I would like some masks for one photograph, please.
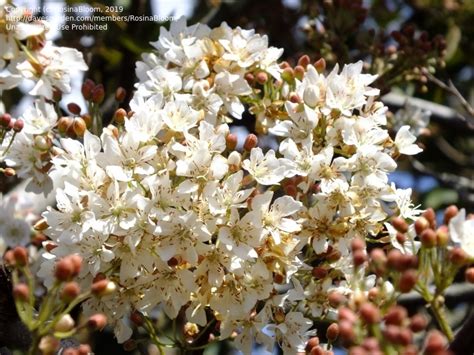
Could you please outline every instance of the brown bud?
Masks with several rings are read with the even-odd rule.
[[[326,62],[324,58],[321,58],[315,62],[314,65],[314,66],[318,73],[323,73],[325,71],[326,67]]]
[[[98,313],[89,317],[88,321],[87,323],[90,328],[94,330],[102,330],[107,324],[107,318],[104,314]]]
[[[308,341],[305,348],[307,352],[310,352],[312,348],[313,348],[319,345],[320,342],[318,337],[311,337]]]
[[[255,78],[253,74],[251,73],[246,73],[244,77],[245,80],[250,84],[252,84],[254,82]]]
[[[413,335],[409,328],[401,328],[399,333],[397,339],[396,343],[402,345],[402,346],[406,346],[412,343],[413,337]]]
[[[359,238],[356,238],[352,240],[351,245],[352,252],[365,249],[365,242],[363,239]]]
[[[244,149],[248,151],[249,151],[257,146],[258,142],[258,140],[257,136],[253,134],[249,134],[246,138],[244,144]]]
[[[13,131],[17,133],[21,132],[24,126],[24,121],[21,119],[16,119],[13,124]]]
[[[13,294],[14,298],[22,302],[28,302],[29,300],[29,296],[30,290],[28,286],[24,283],[19,283],[15,285],[13,289]]]
[[[301,65],[300,67],[299,65],[294,68],[294,74],[297,79],[302,80],[305,74],[305,70]]]
[[[418,236],[419,235],[426,229],[429,228],[430,224],[428,220],[424,217],[419,217],[415,222],[415,230]]]
[[[403,218],[399,217],[393,217],[391,221],[392,226],[399,232],[402,233],[406,233],[408,230],[408,225]]]
[[[3,113],[5,114],[0,115],[0,126],[4,127],[5,128],[9,127],[10,123],[12,119],[11,115],[7,113]]]
[[[125,109],[121,108],[120,108],[116,110],[113,117],[115,122],[119,124],[123,124],[125,121],[125,117],[127,117],[127,113]]]
[[[397,305],[395,305],[390,308],[384,318],[386,324],[401,326],[403,322],[407,317],[407,312],[405,308],[401,306]]]
[[[285,69],[291,67],[289,63],[286,61],[284,61],[279,64],[279,65],[281,69]]]
[[[443,351],[447,345],[447,341],[445,337],[440,331],[436,330],[433,330],[427,335],[425,345],[425,350],[424,354],[429,355],[433,354],[433,355]]]
[[[293,69],[290,67],[288,67],[284,69],[281,75],[282,79],[287,82],[290,83],[292,83],[293,82],[295,77],[295,73]]]
[[[349,343],[353,341],[355,338],[355,333],[354,328],[352,323],[344,320],[344,321],[339,322],[339,334],[341,338],[345,341]]]
[[[60,281],[67,281],[71,279],[73,277],[74,273],[74,265],[71,259],[67,257],[66,257],[62,259],[61,259],[56,263],[55,272],[55,277]]]
[[[105,274],[100,272],[94,277],[92,282],[94,283],[107,278]]]
[[[443,225],[439,227],[438,228],[436,231],[437,245],[443,247],[448,245],[449,241],[449,230],[447,226],[445,225]]]
[[[346,302],[346,298],[340,293],[336,291],[333,291],[329,293],[328,297],[328,301],[331,307],[336,308],[345,303]]]
[[[474,267],[469,267],[471,268],[467,268],[465,272],[465,277],[466,281],[470,283],[474,283]]]
[[[293,92],[289,96],[289,101],[293,103],[301,103],[302,99],[298,96],[299,95]]]
[[[461,266],[465,264],[469,259],[468,255],[467,254],[462,248],[458,247],[454,247],[449,253],[449,257],[452,263],[456,265]]]
[[[431,248],[435,246],[437,241],[436,233],[433,229],[429,228],[423,231],[420,236],[420,240],[423,246],[427,248]]]
[[[16,265],[23,266],[27,265],[28,263],[28,252],[25,247],[18,246],[13,249],[13,254],[16,264]]]
[[[70,126],[71,126],[73,121],[72,118],[64,116],[59,119],[57,125],[58,131],[63,134],[64,134],[68,131]]]
[[[398,286],[399,290],[403,293],[407,293],[411,291],[416,284],[418,278],[416,270],[410,269],[403,272],[400,278]]]
[[[238,143],[238,139],[237,135],[231,133],[226,136],[226,146],[229,151],[234,151],[236,148]]]
[[[387,264],[390,269],[394,269],[397,271],[401,271],[405,268],[402,262],[403,257],[402,253],[398,250],[397,249],[393,249],[388,252],[387,257]]]
[[[75,115],[80,115],[81,111],[81,109],[79,105],[75,103],[69,103],[67,106],[68,111]]]
[[[360,315],[363,321],[367,324],[374,324],[380,322],[380,312],[378,308],[370,302],[365,302],[360,308]]]
[[[353,262],[356,267],[363,265],[367,259],[367,255],[366,255],[365,251],[361,250],[357,250],[353,252]]]
[[[393,343],[397,343],[397,341],[400,331],[400,327],[393,325],[386,325],[383,330],[383,334],[386,339],[390,342]]]
[[[262,71],[262,72],[257,73],[256,78],[257,82],[262,85],[266,83],[268,81],[268,77],[267,73]]]
[[[15,258],[13,252],[13,250],[10,250],[6,251],[3,257],[4,260],[7,265],[14,266],[16,263]]]
[[[75,117],[73,120],[72,127],[74,132],[78,137],[82,137],[87,129],[87,126],[84,120],[80,117]]]
[[[102,295],[106,290],[109,282],[110,281],[106,279],[102,279],[93,283],[91,287],[91,292],[96,295]]]
[[[311,61],[310,57],[308,55],[304,55],[300,57],[297,63],[297,65],[303,67],[305,70],[308,64],[309,65]]]
[[[79,296],[80,292],[80,287],[78,283],[73,281],[66,283],[62,290],[61,295],[61,300],[67,303],[68,303],[72,302],[75,298]]]
[[[16,175],[16,173],[15,169],[8,167],[6,168],[4,168],[3,171],[4,175],[8,177],[11,177]]]
[[[427,327],[428,323],[426,317],[420,314],[415,314],[410,320],[410,329],[414,332],[420,332],[424,330]]]
[[[339,321],[344,321],[344,320],[349,322],[352,324],[356,322],[357,318],[357,317],[353,311],[350,308],[346,307],[341,307],[338,311],[338,317]]]
[[[90,79],[86,79],[83,84],[81,90],[82,94],[85,99],[86,100],[90,100],[92,95],[92,91],[95,87],[95,83]]]
[[[378,288],[377,287],[373,287],[369,290],[368,295],[368,299],[373,302],[375,303],[380,295],[380,292]]]
[[[105,96],[105,90],[103,85],[101,84],[99,84],[95,86],[91,93],[91,101],[97,104],[101,104],[104,100]]]
[[[313,347],[309,353],[311,355],[326,355],[325,352],[325,351],[322,347],[318,345],[318,346]]]
[[[436,216],[435,211],[431,208],[429,208],[421,215],[426,218],[430,224],[430,227],[433,229],[437,228],[436,227]]]
[[[137,347],[137,342],[133,339],[129,339],[123,343],[123,349],[128,352],[135,350]]]
[[[339,327],[337,323],[333,323],[327,328],[326,332],[326,336],[327,338],[330,342],[334,342],[337,338],[339,335]]]
[[[444,214],[444,222],[445,224],[449,224],[449,221],[458,214],[459,210],[456,205],[451,205],[447,207]]]
[[[127,94],[126,90],[122,87],[118,87],[115,92],[115,100],[118,102],[123,102],[125,99]]]

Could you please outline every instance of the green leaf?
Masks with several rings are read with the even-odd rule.
[[[432,191],[428,193],[424,200],[424,205],[433,209],[437,209],[445,205],[453,204],[458,202],[459,197],[457,191],[451,189],[445,188],[437,188]]]

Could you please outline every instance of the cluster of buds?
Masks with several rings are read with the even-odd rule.
[[[107,325],[107,319],[105,315],[99,313],[93,314],[82,324],[78,324],[69,313],[74,308],[92,295],[101,296],[108,293],[113,292],[110,281],[104,286],[98,285],[105,280],[94,282],[90,290],[84,292],[77,281],[82,265],[82,257],[73,254],[63,257],[56,262],[53,271],[56,284],[41,297],[36,297],[41,286],[37,285],[30,266],[32,262],[27,249],[23,247],[17,247],[7,251],[4,256],[5,265],[11,270],[13,286],[12,292],[19,317],[30,333],[32,338],[32,347],[36,346],[45,354],[55,354],[61,347],[61,339],[70,338],[83,329],[96,330],[101,330]],[[90,345],[82,344],[77,347],[62,349],[62,353],[82,355],[91,353]],[[50,250],[55,247],[52,243],[45,242],[45,247]]]
[[[17,133],[21,132],[24,126],[24,122],[21,118],[17,119],[13,118],[9,113],[5,113],[0,115],[0,163],[4,157],[7,153],[13,142]],[[0,172],[2,172],[7,176],[15,176],[15,170],[10,167],[0,169]]]

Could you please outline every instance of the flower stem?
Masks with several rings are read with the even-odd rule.
[[[435,297],[430,303],[431,308],[436,320],[442,331],[446,336],[449,342],[452,342],[454,338],[453,332],[451,328],[447,319],[446,318],[445,309],[442,303],[440,302],[438,297]]]

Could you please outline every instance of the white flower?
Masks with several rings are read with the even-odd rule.
[[[24,221],[19,219],[10,219],[5,223],[0,226],[0,239],[3,239],[4,243],[9,247],[22,246],[26,245],[30,241],[31,229],[30,225]]]
[[[416,136],[411,133],[409,126],[405,125],[400,128],[396,135],[394,143],[398,150],[401,154],[410,155],[414,155],[419,153],[423,150],[417,145],[413,143],[416,141]]]
[[[51,130],[57,121],[57,114],[52,104],[46,103],[44,99],[36,100],[34,107],[30,107],[27,111],[23,113],[22,118],[25,124],[23,130],[26,134],[42,134],[47,132]]]
[[[275,185],[288,176],[288,167],[292,165],[289,160],[282,158],[276,158],[274,150],[269,150],[264,156],[261,148],[257,147],[252,149],[250,153],[250,158],[243,161],[242,165],[243,169],[247,170],[257,182],[263,185]]]
[[[466,220],[466,213],[465,209],[461,209],[457,215],[450,220],[449,224],[449,228],[450,236],[453,242],[458,245],[472,258],[474,258],[474,219],[470,219]]]
[[[228,72],[222,72],[217,74],[215,78],[216,92],[222,99],[229,114],[238,119],[240,119],[244,110],[244,106],[238,96],[246,96],[252,93],[252,91],[249,85],[245,79],[238,75],[235,75]]]
[[[318,117],[315,111],[305,105],[301,111],[298,104],[294,104],[290,102],[286,102],[285,107],[288,113],[290,120],[278,121],[275,126],[270,129],[269,132],[278,136],[289,137],[293,139],[297,143],[298,143],[313,136],[312,135],[313,129],[318,125]]]
[[[186,132],[193,127],[196,126],[201,116],[199,112],[194,110],[186,103],[182,101],[178,101],[176,102],[172,101],[167,103],[164,108],[162,114],[162,118],[163,122],[167,125],[170,130],[183,133]]]

